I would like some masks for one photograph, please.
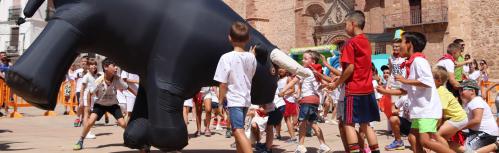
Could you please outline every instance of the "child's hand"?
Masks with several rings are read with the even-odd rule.
[[[333,90],[337,88],[338,86],[339,85],[335,82],[331,83],[328,84],[328,89],[331,90]]]
[[[401,82],[401,83],[405,83],[406,79],[402,76],[400,75],[396,75],[395,78],[395,80]]]
[[[284,91],[283,93],[282,91],[278,93],[279,98],[280,97],[284,97]]]
[[[381,94],[386,94],[386,89],[382,86],[377,86],[376,90]]]

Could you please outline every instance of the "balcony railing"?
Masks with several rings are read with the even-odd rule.
[[[440,8],[424,9],[424,8],[420,10],[416,9],[409,11],[398,13],[389,14],[384,16],[384,22],[385,28],[394,28],[407,26],[420,25],[438,23],[443,23],[448,22],[448,18],[447,7],[438,7]]]
[[[9,11],[8,21],[17,21],[20,16],[22,11],[21,12],[21,8],[11,8],[7,11]]]

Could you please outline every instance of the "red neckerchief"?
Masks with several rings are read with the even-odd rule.
[[[267,115],[268,114],[263,111],[259,109],[256,110],[256,111],[259,116],[262,117],[266,117]]]
[[[451,55],[447,53],[448,54],[444,54],[443,57],[441,57],[438,61],[446,59],[450,59],[453,63],[454,62],[456,61],[454,57]]]
[[[405,67],[406,71],[406,78],[408,78],[410,73],[410,66],[411,66],[413,62],[416,57],[421,57],[426,59],[426,57],[423,53],[419,52],[417,52],[412,55],[411,56],[409,59],[410,60],[407,60],[400,65],[400,67],[401,69]]]
[[[322,65],[320,64],[309,64],[309,68],[314,70],[317,72],[322,74],[323,73],[322,69]],[[321,82],[321,78],[319,76],[315,75],[314,74],[315,79],[320,83]]]

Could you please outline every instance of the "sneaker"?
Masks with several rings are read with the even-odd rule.
[[[83,149],[83,141],[79,140],[73,147],[73,150],[79,150]]]
[[[298,138],[296,137],[292,138],[291,138],[287,140],[286,139],[286,143],[298,143]]]
[[[80,119],[78,118],[76,119],[75,119],[74,123],[74,127],[79,127],[80,121]]]
[[[298,145],[295,151],[295,153],[306,153],[307,151],[307,149],[302,145]]]
[[[236,142],[233,143],[229,146],[232,148],[237,148],[237,146]]]
[[[96,135],[91,133],[90,131],[89,131],[86,136],[85,139],[95,139],[96,137]]]
[[[326,153],[330,151],[332,149],[330,147],[325,144],[321,144],[319,147],[319,148],[318,152],[321,153]]]
[[[396,140],[395,139],[392,143],[386,146],[385,145],[385,150],[389,151],[400,150],[404,150],[405,148],[405,146],[402,140],[398,141]]]
[[[232,134],[233,133],[229,130],[227,130],[226,133],[225,137],[227,138],[231,138]]]
[[[220,125],[221,124],[217,124],[216,128],[214,129],[217,131],[222,131],[223,130]]]
[[[257,142],[254,147],[257,152],[263,151],[267,149],[265,145],[265,144],[258,142]]]
[[[281,135],[277,135],[276,134],[275,139],[280,140],[282,140],[283,139]]]

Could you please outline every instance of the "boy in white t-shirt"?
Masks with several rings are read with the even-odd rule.
[[[465,143],[465,148],[469,153],[469,151],[473,152],[480,148],[496,142],[499,135],[499,131],[498,126],[495,121],[491,109],[483,99],[483,98],[477,95],[480,88],[474,80],[466,80],[461,83],[461,88],[460,93],[464,104],[464,108],[468,116],[468,123],[465,128],[469,129],[469,133]]]
[[[226,97],[227,99],[227,106],[232,130],[235,138],[237,150],[239,152],[243,152],[248,153],[253,151],[250,142],[244,132],[245,119],[248,108],[251,104],[251,83],[256,70],[257,62],[254,54],[253,47],[249,50],[253,53],[245,51],[244,48],[249,39],[249,28],[245,23],[239,22],[235,22],[231,27],[229,34],[229,40],[234,47],[234,51],[229,52],[224,54],[220,59],[215,73],[214,80],[220,82],[219,89],[219,95],[220,93],[219,101],[223,104]]]
[[[126,89],[130,91],[135,95],[137,94],[116,74],[116,67],[114,63],[109,59],[105,59],[102,63],[105,72],[103,76],[99,77],[95,82],[96,85],[94,89],[88,89],[91,91],[89,93],[91,98],[94,94],[97,97],[91,114],[88,120],[85,124],[80,138],[73,148],[75,150],[79,150],[83,149],[83,142],[87,134],[90,130],[90,128],[94,125],[95,121],[99,120],[107,112],[112,114],[118,122],[118,125],[125,129],[126,123],[124,119],[116,97],[117,90],[124,90]],[[90,98],[89,101],[93,101]]]
[[[426,39],[423,34],[416,32],[406,32],[402,34],[401,53],[403,57],[410,57],[409,60],[404,63],[407,71],[407,79],[399,75],[395,77],[396,80],[402,83],[401,89],[386,89],[382,86],[378,86],[377,91],[383,94],[400,95],[408,94],[408,98],[411,102],[409,107],[411,120],[411,135],[415,135],[417,144],[410,144],[416,152],[422,151],[422,147],[427,148],[436,152],[448,153],[455,152],[444,144],[431,140],[431,137],[437,133],[437,125],[438,121],[442,116],[442,108],[437,90],[434,81],[430,65],[422,52],[426,45]]]
[[[459,57],[461,50],[461,45],[458,43],[452,43],[450,44],[449,44],[447,49],[447,53],[442,56],[438,61],[436,65],[444,67],[447,70],[449,79],[446,85],[447,89],[455,96],[458,97],[459,95],[458,91],[459,83],[455,78],[456,78],[454,73],[456,68],[455,64],[458,57]]]

